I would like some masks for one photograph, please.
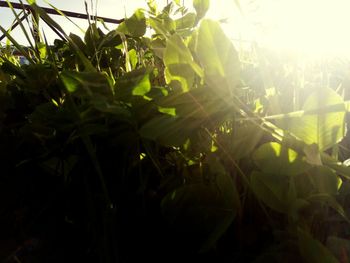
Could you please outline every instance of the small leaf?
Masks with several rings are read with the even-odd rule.
[[[136,68],[138,61],[138,57],[137,53],[135,49],[131,49],[130,51],[129,49],[129,57],[131,68],[134,69]]]

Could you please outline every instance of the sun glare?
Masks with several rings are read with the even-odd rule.
[[[255,41],[271,48],[279,50],[291,51],[295,51],[313,55],[342,55],[350,56],[350,33],[349,29],[350,25],[350,1],[346,0],[258,0],[254,1],[247,1],[249,4],[244,5],[244,1],[240,1],[243,12],[242,20],[244,20],[241,35],[243,39],[245,34],[253,37]],[[237,20],[231,16],[232,22]],[[226,2],[234,2],[233,0],[225,1]],[[233,25],[232,30],[237,30]]]

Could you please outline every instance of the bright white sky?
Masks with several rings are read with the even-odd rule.
[[[234,0],[211,0],[211,7],[207,17],[215,19],[221,19],[228,18],[228,23],[223,26],[228,36],[235,39],[240,38],[246,40],[253,40],[277,50],[298,51],[315,55],[350,55],[350,35],[348,29],[350,22],[350,0],[240,0],[243,14],[239,12]],[[136,8],[146,7],[146,0],[97,0],[97,12],[99,16],[114,18],[122,18],[126,15],[130,16]],[[49,0],[53,5],[62,10],[85,13],[84,0]],[[13,20],[13,16],[8,8],[0,8],[0,25],[7,29]],[[58,16],[54,16],[55,20],[59,22],[66,31],[80,34],[79,30],[64,19]],[[87,28],[87,22],[77,18],[76,22],[83,28]],[[20,28],[13,32],[16,39],[21,39]],[[44,30],[49,39],[55,37],[48,28]],[[184,0],[186,6],[192,6],[192,0]],[[160,4],[165,5],[167,0],[157,0]],[[39,5],[47,6],[42,0],[38,0]],[[96,0],[91,1],[96,5]],[[90,4],[91,0],[86,1]]]

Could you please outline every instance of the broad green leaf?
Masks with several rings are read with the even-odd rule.
[[[178,63],[180,64],[174,64],[168,65],[166,69],[165,70],[165,79],[168,84],[175,90],[182,90],[182,92],[188,92],[193,86],[195,80],[195,76],[194,72],[189,64],[182,64]]]
[[[191,28],[193,27],[196,20],[196,15],[193,13],[189,13],[184,16],[176,20],[175,21],[176,26],[176,30],[180,30],[184,29]]]
[[[86,46],[84,42],[78,35],[71,33],[69,36],[71,40],[76,46],[80,51],[85,52],[86,48]]]
[[[138,8],[132,16],[128,18],[118,26],[118,31],[130,36],[135,37],[142,37],[146,32],[146,19],[142,10]]]
[[[305,158],[301,157],[297,152],[280,144],[276,142],[272,142],[270,143],[266,143],[258,148],[254,153],[253,158],[257,166],[265,173],[278,175],[282,176],[289,175],[295,175],[303,173],[312,167],[306,163]]]
[[[210,4],[210,0],[193,0],[193,5],[196,11],[197,15],[197,21],[204,17],[209,8]]]
[[[143,96],[151,90],[151,85],[149,79],[149,74],[148,69],[143,68],[135,70],[125,73],[121,78],[116,79],[115,90],[116,97],[121,100],[128,102],[132,101],[132,96]]]
[[[219,93],[223,97],[229,99],[228,94],[232,94],[239,80],[240,63],[238,57],[238,55],[230,39],[225,34],[221,28],[219,23],[211,20],[203,20],[200,25],[198,33],[198,37],[196,49],[196,54],[200,63],[204,69],[205,79],[208,85]]]
[[[257,198],[261,200],[269,207],[279,212],[283,213],[287,213],[293,204],[295,200],[290,200],[288,194],[289,190],[289,186],[288,182],[285,177],[278,176],[261,173],[262,172],[253,171],[250,177],[250,185]]]
[[[331,147],[341,140],[344,136],[345,128],[345,111],[346,111],[343,100],[334,90],[327,88],[323,88],[316,92],[311,94],[310,94],[303,107],[303,111],[309,112],[325,106],[337,105],[337,111],[323,112],[323,111],[311,113],[298,118],[292,118],[287,125],[289,131],[308,144],[317,143],[321,152]],[[343,105],[343,108],[339,109],[338,105]]]
[[[179,35],[175,34],[168,39],[167,40],[163,58],[166,69],[166,79],[169,84],[176,85],[171,81],[178,81],[181,85],[182,90],[185,92],[191,89],[194,81],[195,73],[191,66],[194,63],[192,55],[190,51],[187,47],[182,39]]]
[[[163,57],[165,49],[165,41],[159,38],[156,38],[152,40],[150,44],[151,48],[155,54],[157,56],[162,59],[163,59]]]
[[[238,126],[233,132],[232,141],[230,140],[232,144],[229,147],[230,151],[235,159],[238,160],[251,154],[258,144],[264,134],[263,130],[258,128],[255,124],[248,123],[241,126]]]
[[[299,228],[298,233],[298,244],[300,253],[305,262],[312,263],[318,263],[322,262],[327,263],[338,263],[338,260],[331,253],[321,242],[316,239],[315,239],[307,232]]]
[[[206,182],[204,178],[197,175],[196,182],[192,183],[188,183],[170,192],[162,201],[162,212],[166,219],[174,226],[180,230],[185,229],[186,234],[190,233],[199,239],[201,252],[212,248],[218,240],[225,232],[231,224],[236,215],[240,205],[237,190],[234,182],[230,176],[219,161],[214,158],[210,158],[206,167],[207,168],[205,177],[213,178],[213,180]]]
[[[193,62],[193,58],[191,53],[187,46],[185,44],[183,40],[179,35],[175,34],[174,35],[167,39],[165,52],[164,55],[164,61],[165,65],[168,65],[180,63],[189,64]]]
[[[112,97],[112,87],[111,82],[105,74],[97,72],[94,73],[90,72],[83,72],[63,71],[60,76],[61,79],[65,87],[69,92],[74,93],[80,96],[85,96],[87,95],[91,97],[100,95],[107,97]]]
[[[325,166],[315,166],[309,171],[310,177],[314,186],[315,186],[318,193],[327,194],[332,195],[337,194],[339,186],[340,186],[341,182],[341,180],[334,171],[329,168]]]
[[[165,17],[161,17],[157,16],[159,17],[150,17],[148,20],[150,24],[150,25],[156,32],[157,33],[166,36],[174,32],[176,28],[176,24],[175,24],[174,20],[167,16]]]
[[[197,88],[184,93],[180,91],[176,92],[173,92],[166,96],[161,97],[155,100],[155,103],[162,107],[171,108],[175,108],[178,116],[185,118],[207,119],[211,119],[215,115],[219,115],[218,120],[220,117],[225,118],[225,114],[228,110],[227,104],[221,103],[220,98],[213,94],[210,90],[202,88]]]
[[[218,207],[223,207],[227,209],[227,215],[219,221],[202,246],[201,250],[204,251],[208,250],[214,247],[216,243],[219,239],[226,231],[229,227],[233,221],[241,205],[240,202],[240,198],[235,184],[232,178],[226,171],[224,167],[219,160],[219,159],[212,155],[209,155],[207,158],[209,169],[211,174],[216,176],[215,178],[216,182],[215,183],[220,196],[223,199],[219,202]]]
[[[202,121],[197,119],[189,118],[183,118],[175,117],[168,115],[163,114],[152,119],[142,126],[139,132],[142,137],[155,141],[162,145],[167,146],[182,146],[191,135],[198,130]]]
[[[325,205],[333,209],[349,223],[350,222],[343,207],[340,205],[334,196],[327,194],[316,194],[308,197],[307,200],[308,201],[312,203],[313,202],[322,203],[320,204]]]
[[[104,36],[99,45],[98,49],[100,49],[104,47],[115,47],[121,44],[122,42],[122,40],[120,34],[117,30],[113,30],[108,33],[108,34]]]

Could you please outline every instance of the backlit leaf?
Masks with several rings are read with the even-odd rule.
[[[326,112],[316,112],[308,114],[304,114],[302,117],[292,118],[288,124],[288,127],[291,132],[306,143],[309,144],[317,143],[321,152],[331,147],[341,140],[344,136],[345,128],[345,111],[346,111],[343,100],[334,90],[327,88],[323,88],[316,92],[311,94],[310,95],[303,106],[303,110],[307,112],[326,106],[339,105],[344,104],[342,108],[337,107],[338,110]]]
[[[211,20],[203,20],[200,25],[196,49],[196,53],[205,73],[205,79],[209,86],[214,89],[224,97],[227,97],[227,94],[231,94],[239,81],[240,62],[239,61],[237,52],[234,47],[231,40],[227,37],[221,28],[219,23]]]
[[[133,37],[140,37],[144,35],[146,31],[146,19],[142,10],[138,8],[132,16],[126,19],[125,20],[125,21],[120,24],[117,30],[127,35],[129,35]]]
[[[196,11],[197,15],[197,20],[198,20],[204,17],[209,8],[210,4],[210,0],[193,0],[193,5]]]
[[[265,173],[271,174],[282,175],[280,176],[289,175],[295,175],[300,174],[311,168],[306,162],[304,158],[300,156],[297,152],[280,144],[276,142],[270,142],[272,143],[267,143],[259,147],[254,153],[253,158],[258,167]]]

